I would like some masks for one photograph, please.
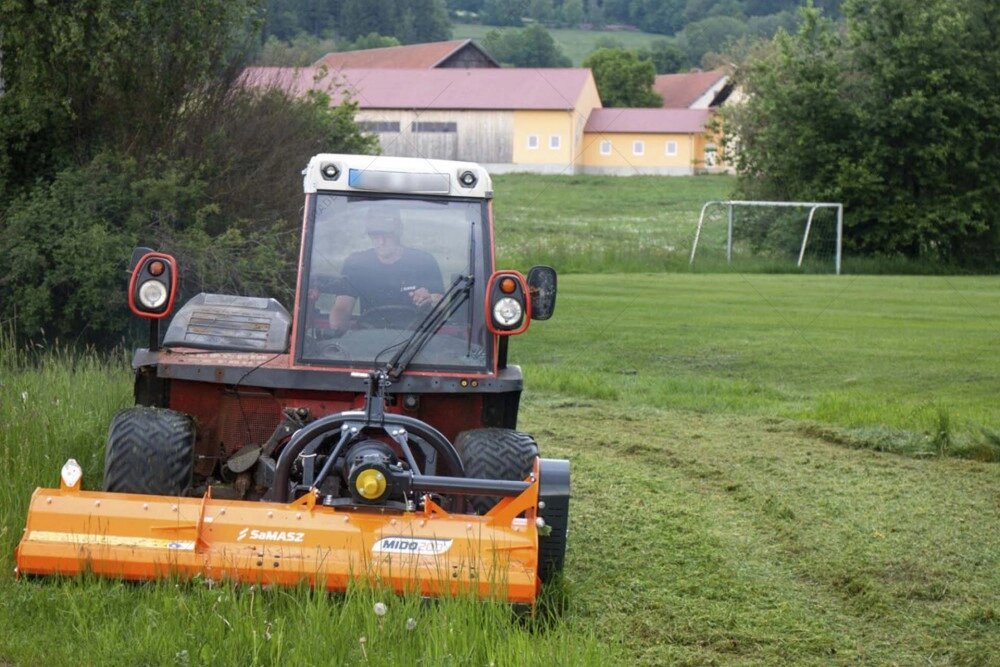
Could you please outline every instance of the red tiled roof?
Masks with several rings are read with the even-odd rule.
[[[584,131],[598,133],[666,133],[689,134],[701,133],[713,112],[708,109],[616,108],[593,109],[588,119]]]
[[[718,69],[708,71],[660,75],[656,75],[652,90],[663,96],[663,108],[687,108],[726,76],[724,70]]]
[[[316,68],[249,68],[243,72],[244,81],[249,85],[262,87],[277,86],[298,97],[313,89],[328,92],[334,105],[349,96],[363,109],[414,109],[569,110],[574,108],[586,84],[592,77],[590,69],[576,68],[532,69],[522,68],[426,69],[348,69],[328,73]]]
[[[314,67],[325,65],[332,70],[385,68],[406,69],[431,69],[467,45],[472,43],[470,39],[460,39],[447,41],[341,52],[328,53],[315,63]]]

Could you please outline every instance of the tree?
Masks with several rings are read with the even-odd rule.
[[[731,43],[737,40],[747,32],[747,26],[742,20],[726,16],[713,16],[686,25],[681,34],[680,40],[685,49],[689,61],[693,63],[700,63],[703,56],[707,53],[721,51]]]
[[[191,91],[220,73],[250,42],[249,24],[257,20],[255,0],[213,0],[177,2],[136,2],[132,0],[98,0],[88,3],[74,3],[44,10],[31,3],[0,3],[5,93],[0,99],[0,204],[14,190],[51,175],[106,141],[122,146],[138,146],[163,137],[175,125],[176,114]]]
[[[399,27],[395,32],[384,33],[397,37],[404,44],[431,42],[447,40],[451,38],[451,26],[443,0],[408,0],[400,4],[400,13],[396,22]]]
[[[660,107],[663,102],[662,98],[651,89],[655,79],[655,70],[652,62],[640,59],[636,53],[620,49],[598,49],[590,54],[583,62],[583,66],[592,69],[602,102],[607,107]]]
[[[483,40],[483,47],[501,63],[518,67],[569,67],[572,63],[561,51],[547,30],[538,24],[534,24],[523,29],[491,30]]]
[[[340,50],[345,51],[362,50],[398,46],[402,43],[397,38],[389,36],[383,36],[376,33],[370,33],[367,35],[359,36],[355,41],[345,44]]]
[[[480,21],[486,25],[501,26],[523,26],[522,17],[528,14],[528,0],[484,0],[480,14]]]
[[[747,103],[727,111],[724,126],[730,142],[738,138],[739,149],[735,156],[742,193],[751,197],[842,201],[845,205],[846,246],[860,252],[891,254],[978,266],[995,266],[1000,259],[1000,215],[994,205],[1000,195],[1000,152],[1000,30],[1000,7],[971,0],[945,1],[852,0],[845,5],[846,33],[811,7],[804,9],[796,35],[780,31],[773,41],[754,51],[737,71],[738,82],[747,94]]]
[[[565,25],[572,28],[578,27],[584,18],[584,10],[582,0],[564,0],[561,10],[562,20]]]
[[[982,260],[997,259],[1000,215],[995,211],[1000,189],[1000,157],[996,148],[1000,145],[1000,8],[994,3],[936,0],[896,2],[877,0],[867,3],[851,0],[845,7],[855,69],[861,76],[862,94],[857,97],[862,123],[869,140],[863,144],[863,161],[879,176],[880,186],[868,191],[870,205],[877,208],[854,224],[862,226],[869,243],[909,255],[956,261],[978,255]],[[992,237],[993,257],[982,255]]]
[[[120,341],[128,320],[126,309],[107,306],[123,302],[125,265],[132,245],[153,245],[182,259],[186,290],[268,293],[288,301],[294,268],[301,185],[297,171],[312,154],[323,151],[374,152],[374,139],[362,134],[354,121],[355,105],[332,106],[323,94],[297,100],[280,89],[249,89],[240,79],[249,22],[255,15],[250,4],[226,2],[168,3],[109,0],[87,4],[87,12],[70,3],[57,18],[10,3],[2,4],[5,92],[0,98],[0,241],[7,258],[0,265],[0,322],[24,338],[45,334],[84,343],[112,344]]]
[[[547,23],[551,21],[555,12],[552,0],[530,0],[528,8],[528,15],[535,21],[541,23]]]
[[[679,72],[688,66],[686,53],[677,44],[675,40],[665,39],[657,39],[650,43],[649,48],[641,50],[637,53],[641,59],[651,60],[657,74],[666,74]]]

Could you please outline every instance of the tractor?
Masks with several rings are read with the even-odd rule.
[[[61,470],[59,488],[38,488],[32,496],[25,532],[15,555],[19,575],[83,573],[136,580],[173,576],[277,585],[307,584],[342,591],[358,578],[429,597],[465,592],[529,605],[564,565],[570,489],[569,461],[541,458],[534,438],[516,429],[523,373],[508,361],[509,339],[553,315],[557,274],[547,266],[534,267],[527,275],[495,268],[491,177],[473,162],[320,153],[303,170],[305,198],[297,283],[292,313],[274,299],[201,293],[174,311],[182,268],[170,254],[143,247],[133,251],[127,297],[130,311],[149,322],[149,345],[134,352],[134,406],[118,412],[109,426],[102,491],[83,490],[81,467],[72,459]]]

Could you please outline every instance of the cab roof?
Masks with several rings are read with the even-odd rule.
[[[491,178],[484,168],[476,163],[434,159],[336,154],[320,154],[311,158],[303,173],[305,194],[323,191],[338,191],[395,194],[426,194],[455,197],[493,198]]]

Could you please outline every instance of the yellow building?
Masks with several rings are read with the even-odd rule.
[[[707,109],[610,109],[596,109],[591,113],[584,131],[582,164],[585,172],[622,175],[643,174],[683,175],[721,170],[715,145],[710,139],[710,130],[707,126],[712,116],[712,111]]]

